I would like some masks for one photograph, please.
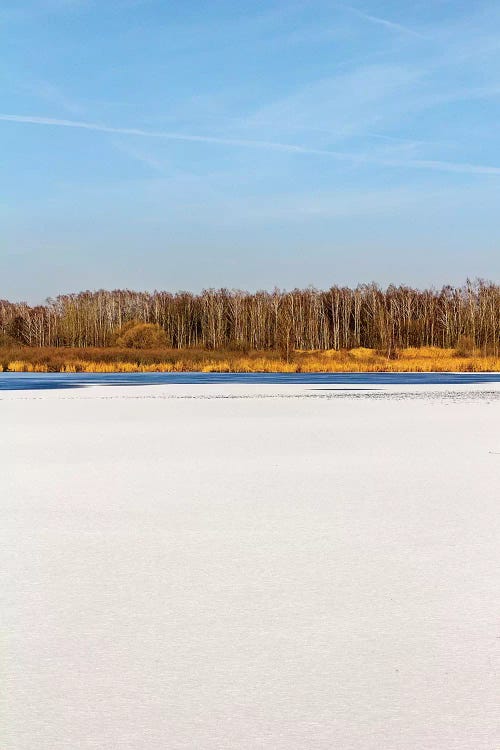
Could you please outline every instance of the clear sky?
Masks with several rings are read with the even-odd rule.
[[[463,282],[467,276],[500,279],[500,3],[496,0],[358,0],[346,3],[323,0],[41,0],[3,0],[0,7],[1,85],[0,146],[1,184],[0,297],[38,302],[50,295],[89,288],[184,289],[223,286],[251,289],[369,282],[432,285]]]

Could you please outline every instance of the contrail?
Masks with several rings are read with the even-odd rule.
[[[327,154],[341,158],[349,158],[341,152],[318,150],[291,144],[256,140],[225,138],[213,136],[199,135],[171,132],[143,130],[144,129],[115,127],[90,122],[44,117],[0,114],[0,120],[14,122],[84,129],[99,132],[183,141],[219,144],[224,145],[248,147],[265,148],[290,152],[316,154]]]
[[[410,35],[422,39],[429,39],[426,36],[410,28],[379,16],[374,16],[365,12],[361,11],[354,7],[343,3],[336,3],[337,7],[344,9],[362,19],[375,24],[383,26],[391,30]]]
[[[307,147],[293,144],[270,141],[227,138],[212,136],[160,131],[152,131],[135,128],[114,127],[90,122],[34,116],[30,115],[0,114],[0,121],[48,126],[75,128],[106,133],[200,143],[214,144],[235,147],[253,148],[308,155],[322,156],[345,162],[388,167],[423,169],[455,173],[500,175],[500,167],[462,163],[445,162],[437,160],[400,160],[382,159],[368,155]]]

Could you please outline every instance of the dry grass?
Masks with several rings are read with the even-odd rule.
[[[398,351],[389,358],[385,353],[365,348],[336,351],[293,351],[287,361],[276,351],[253,351],[244,353],[235,351],[209,351],[200,349],[178,350],[167,349],[135,350],[127,348],[80,349],[62,348],[31,348],[18,346],[0,348],[0,370],[14,372],[86,372],[90,373],[139,372],[183,372],[190,371],[213,372],[425,372],[439,371],[476,372],[500,371],[500,357],[477,352],[473,353],[457,350],[432,347],[412,348]]]

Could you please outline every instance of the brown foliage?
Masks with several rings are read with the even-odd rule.
[[[455,354],[460,357],[473,356],[476,348],[474,338],[471,336],[460,335],[458,339],[455,349]]]
[[[137,349],[153,349],[159,347],[166,346],[167,342],[165,331],[158,324],[148,323],[140,323],[132,322],[123,326],[116,339],[116,346]]]

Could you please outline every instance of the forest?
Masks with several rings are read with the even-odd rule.
[[[221,353],[233,357],[246,355],[254,358],[258,352],[265,358],[290,362],[298,352],[339,352],[367,349],[389,360],[400,358],[406,349],[438,348],[466,356],[500,357],[500,286],[490,281],[467,281],[463,286],[420,290],[405,286],[390,286],[384,289],[375,284],[363,284],[353,288],[334,286],[327,290],[303,289],[248,292],[224,289],[209,289],[197,294],[187,292],[89,291],[61,295],[41,305],[0,301],[0,349],[14,352],[23,359],[23,350],[87,350],[95,360],[97,348],[106,361],[105,350],[164,351],[191,352]],[[124,356],[127,361],[143,361],[136,357]],[[158,353],[150,361],[163,359]]]
[[[224,289],[204,291],[198,295],[185,292],[137,292],[126,290],[84,292],[59,296],[37,306],[0,300],[0,336],[33,347],[106,347],[114,344],[123,326],[132,322],[155,324],[163,330],[165,346],[180,349],[199,347],[210,349],[263,350],[299,349],[304,350],[335,350],[361,347],[384,349],[429,346],[455,347],[462,337],[470,338],[476,347],[498,355],[500,343],[500,285],[477,280],[458,288],[446,286],[439,290],[419,290],[404,286],[390,286],[384,291],[374,284],[353,288],[333,287],[326,291],[311,289],[251,293]]]

